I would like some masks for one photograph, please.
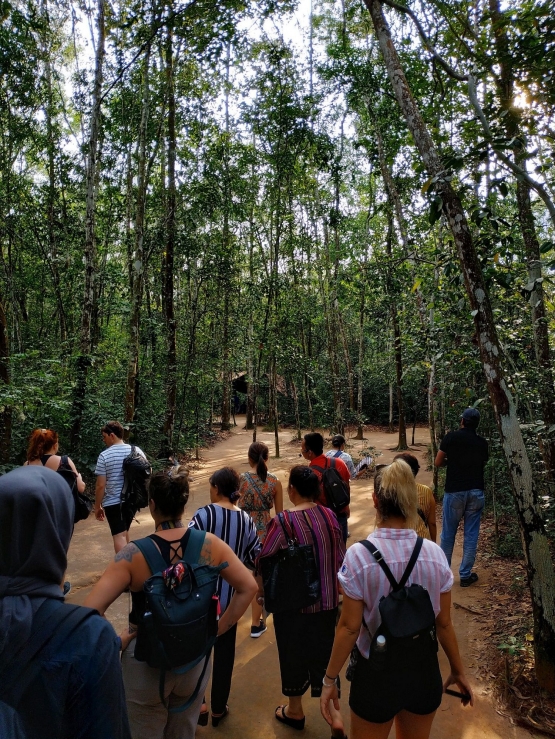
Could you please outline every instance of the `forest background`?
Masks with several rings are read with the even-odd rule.
[[[555,577],[550,550],[554,536],[555,396],[552,370],[554,195],[555,15],[550,0],[414,0],[408,6],[392,0],[303,1],[193,0],[92,1],[0,0],[0,472],[22,463],[28,434],[35,427],[54,427],[78,466],[92,469],[101,444],[99,429],[110,418],[122,419],[134,440],[155,458],[195,446],[211,432],[215,418],[228,429],[235,404],[245,404],[248,427],[287,425],[352,432],[362,439],[364,423],[395,425],[404,448],[407,422],[429,422],[431,459],[446,430],[457,426],[462,407],[479,405],[492,454],[487,477],[506,536],[522,543],[534,613],[534,646],[539,684],[555,690]]]

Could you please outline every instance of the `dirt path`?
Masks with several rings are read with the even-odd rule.
[[[292,731],[273,719],[274,707],[285,702],[280,689],[278,657],[270,615],[268,631],[258,639],[250,639],[250,613],[239,622],[235,667],[230,703],[230,716],[220,728],[198,728],[197,739],[208,739],[222,732],[232,739],[258,739],[262,736],[267,738],[292,739]],[[463,608],[454,608],[453,617],[463,660],[475,690],[476,702],[474,709],[463,709],[457,699],[445,696],[434,723],[431,739],[530,739],[531,733],[511,724],[509,719],[499,713],[485,683],[479,676],[480,655],[476,653],[480,625],[475,616]],[[107,524],[90,520],[77,525],[69,555],[68,579],[72,581],[73,589],[68,601],[81,603],[112,555],[112,543]],[[252,433],[241,430],[245,419],[237,418],[238,425],[231,437],[201,454],[205,463],[202,469],[193,473],[192,491],[185,518],[190,519],[197,509],[209,502],[208,478],[215,469],[225,465],[232,465],[240,472],[248,469],[246,454]],[[374,513],[371,502],[372,480],[357,480],[352,485],[352,496],[349,544],[365,537],[373,529]],[[453,600],[456,604],[478,611],[488,610],[481,588],[488,581],[485,574],[478,585],[462,590],[458,584],[458,567],[461,555],[461,546],[458,540],[453,560],[454,579]],[[280,432],[281,459],[270,459],[270,468],[285,485],[289,468],[300,461],[298,444],[291,444],[292,430]],[[363,446],[372,445],[382,452],[379,462],[390,462],[394,455],[395,436],[384,433],[366,432],[366,441],[351,442],[350,452],[355,456]],[[304,733],[305,739],[313,739],[329,736],[329,731],[320,715],[318,701],[306,698],[304,702],[307,719]],[[426,472],[427,461],[425,457],[428,434],[427,429],[417,429],[415,446],[411,449],[421,460],[420,482],[431,484],[431,472]],[[122,595],[106,614],[118,631],[125,626],[130,606],[129,595]],[[138,538],[152,533],[152,519],[144,512],[131,530],[132,537]],[[265,442],[274,453],[274,438],[272,433],[259,432],[258,439]],[[441,674],[447,675],[448,665],[440,649]],[[348,700],[344,697],[342,707],[348,733]]]

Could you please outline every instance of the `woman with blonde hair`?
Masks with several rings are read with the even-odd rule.
[[[269,450],[267,445],[261,442],[255,442],[250,445],[248,452],[248,460],[251,471],[240,474],[239,500],[237,505],[251,516],[256,529],[261,545],[263,545],[271,519],[271,510],[275,507],[276,515],[283,511],[283,494],[282,485],[275,475],[269,472],[267,466],[269,455]],[[251,638],[259,638],[267,629],[263,616],[263,609],[257,602],[255,597],[252,604],[251,613]]]
[[[472,691],[465,676],[450,615],[452,575],[443,551],[434,542],[417,537],[414,527],[418,519],[416,485],[411,468],[404,460],[398,459],[376,475],[373,497],[376,512],[376,529],[365,542],[358,542],[349,549],[338,577],[344,592],[343,608],[336,633],[332,652],[323,681],[321,712],[331,726],[335,709],[339,709],[337,681],[340,670],[356,644],[350,699],[352,739],[386,739],[394,722],[398,739],[427,739],[444,690],[455,683],[468,698],[467,702],[473,703]],[[429,603],[435,616],[435,627],[421,635],[410,649],[401,649],[394,639],[383,640],[380,601],[391,593],[392,585],[386,572],[387,568],[398,584],[408,572],[406,586],[419,585],[428,591]],[[441,644],[450,664],[450,674],[442,685],[437,655],[437,640]]]

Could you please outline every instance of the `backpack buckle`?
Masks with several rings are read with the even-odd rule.
[[[380,551],[378,550],[375,551],[377,552],[373,552],[373,556],[376,562],[378,563],[382,561],[383,561],[383,557]]]

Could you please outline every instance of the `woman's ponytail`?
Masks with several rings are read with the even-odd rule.
[[[266,481],[268,473],[266,461],[267,462],[269,455],[269,450],[266,444],[259,442],[255,442],[250,445],[248,452],[249,459],[256,464],[256,472],[259,478],[264,482]]]

